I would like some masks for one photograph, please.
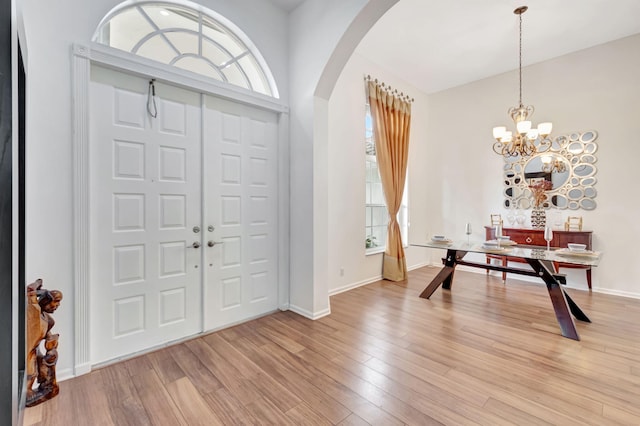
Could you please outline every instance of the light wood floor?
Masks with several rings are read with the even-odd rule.
[[[509,279],[504,286],[499,278],[457,271],[452,292],[438,289],[428,301],[417,297],[438,268],[424,268],[411,272],[407,283],[379,282],[331,297],[332,315],[313,322],[290,312],[282,312],[92,372],[82,377],[62,382],[60,395],[44,404],[25,410],[25,425],[177,425],[260,424],[295,425],[436,424],[533,425],[544,424],[591,425],[640,424],[640,301],[572,289],[567,290],[594,322],[577,324],[581,342],[561,337],[545,287]]]

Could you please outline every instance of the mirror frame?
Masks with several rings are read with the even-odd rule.
[[[525,176],[525,167],[534,157],[549,155],[560,157],[567,167],[569,175],[563,185],[546,192],[547,198],[542,207],[546,209],[552,208],[575,210],[579,209],[592,210],[597,206],[595,199],[597,192],[596,188],[597,178],[593,177],[597,174],[597,158],[596,154],[598,147],[596,140],[598,136],[597,132],[592,130],[581,132],[573,132],[555,137],[550,145],[531,157],[524,158],[520,156],[504,158],[503,178],[504,182],[504,208],[527,209],[532,207],[532,193],[529,187],[531,178]],[[581,172],[586,167],[592,167],[592,171],[584,176]],[[534,173],[545,173],[541,170]]]

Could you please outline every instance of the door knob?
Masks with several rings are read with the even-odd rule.
[[[213,247],[218,244],[223,244],[223,242],[219,242],[213,241],[209,240],[211,241],[208,241],[207,245],[209,246],[207,247]]]
[[[187,246],[195,249],[197,249],[201,247],[201,244],[200,243],[196,241],[197,242],[192,242],[194,243],[190,246]]]

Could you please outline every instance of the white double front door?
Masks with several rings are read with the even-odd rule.
[[[91,91],[90,175],[91,179],[90,244],[91,357],[94,364],[121,357],[205,331],[219,328],[276,310],[278,297],[277,246],[277,114],[272,112],[155,82],[155,97],[149,96],[149,82],[137,77],[98,67],[92,67]]]

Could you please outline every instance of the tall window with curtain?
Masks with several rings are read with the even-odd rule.
[[[406,258],[404,253],[402,232],[399,220],[406,183],[410,132],[411,110],[411,99],[403,94],[393,90],[384,84],[367,77],[365,81],[371,113],[373,131],[372,135],[375,147],[375,157],[388,215],[388,221],[382,269],[382,278],[394,281],[401,281],[407,278]]]
[[[383,252],[386,248],[387,234],[387,229],[389,221],[388,213],[377,162],[374,136],[373,131],[373,121],[369,101],[367,95],[365,114],[365,162],[366,166],[365,179],[365,246],[367,255]],[[403,242],[408,241],[408,226],[409,222],[408,211],[408,187],[406,184],[398,217]]]

